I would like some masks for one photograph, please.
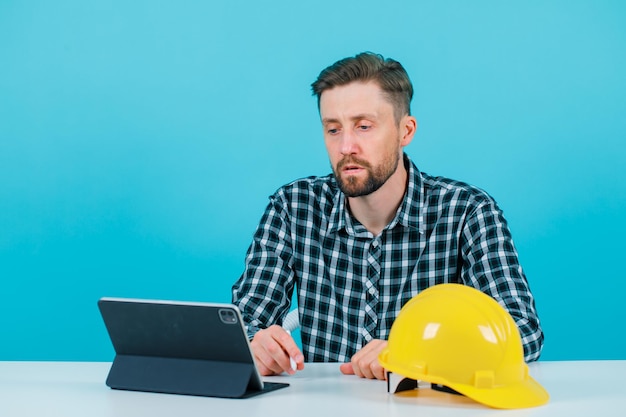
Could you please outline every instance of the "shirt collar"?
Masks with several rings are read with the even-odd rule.
[[[420,233],[424,232],[424,223],[423,219],[425,202],[425,197],[424,180],[422,174],[405,153],[404,160],[408,173],[408,178],[407,189],[402,203],[398,210],[397,214],[392,223],[396,222],[406,227],[418,229]]]
[[[408,180],[406,193],[395,217],[385,229],[389,229],[394,227],[398,224],[410,228],[418,229],[420,233],[423,233],[423,217],[425,200],[424,185],[422,174],[406,154],[402,157],[408,173]],[[346,198],[337,186],[336,192],[333,198],[333,207],[330,215],[328,233],[336,232],[340,230],[345,229],[348,234],[352,235],[356,234],[354,227],[354,222],[347,209]]]
[[[353,235],[355,234],[354,228],[354,224],[347,209],[346,198],[345,194],[341,191],[337,184],[335,196],[334,194],[328,230],[328,234],[337,232],[344,229],[348,234]],[[334,182],[337,179],[333,176]]]

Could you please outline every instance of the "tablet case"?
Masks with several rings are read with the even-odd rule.
[[[116,354],[105,384],[114,389],[231,398],[245,398],[288,386],[286,383],[271,383],[262,381],[255,365],[240,313],[236,306],[228,304],[200,303],[110,298],[102,298],[97,302]]]

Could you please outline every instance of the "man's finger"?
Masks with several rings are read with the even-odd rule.
[[[289,374],[293,374],[298,370],[304,369],[304,357],[290,334],[281,327],[274,325],[266,329],[260,330],[256,333],[251,343],[255,356],[268,373],[264,375],[278,374],[285,372]],[[260,367],[260,372],[264,369]]]
[[[344,363],[340,365],[340,371],[345,375],[354,375],[355,373],[353,367],[351,363]]]

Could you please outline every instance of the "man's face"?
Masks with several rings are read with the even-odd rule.
[[[385,98],[381,89],[375,82],[355,82],[343,86],[339,86],[323,92],[320,98],[320,110],[325,142],[332,168],[341,190],[349,197],[356,197],[368,195],[376,191],[395,173],[402,155],[402,139],[398,125],[394,117],[394,109],[391,103]]]

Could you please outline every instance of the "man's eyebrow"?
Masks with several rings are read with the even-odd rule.
[[[323,118],[322,121],[323,124],[337,123],[338,121],[337,119],[333,118]]]
[[[358,114],[349,118],[352,121],[356,121],[364,119],[371,120],[376,120],[377,118],[376,114],[370,113],[361,113],[363,114]],[[322,123],[324,124],[335,123],[339,123],[339,120],[335,118],[331,118],[327,117],[322,119]]]

